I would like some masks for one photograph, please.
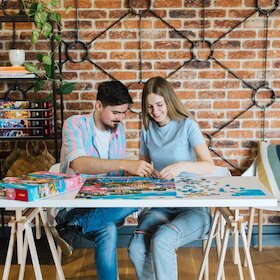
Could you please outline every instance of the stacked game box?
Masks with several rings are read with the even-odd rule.
[[[49,101],[38,100],[34,101],[18,101],[0,100],[0,138],[8,138],[27,137],[38,138],[53,137],[53,114],[52,103]]]
[[[57,173],[42,171],[31,173],[17,177],[7,177],[0,181],[0,198],[3,198],[13,200],[28,201],[32,201],[48,197],[57,194],[76,189],[81,187],[82,183],[82,177],[79,175],[72,175],[60,173]]]

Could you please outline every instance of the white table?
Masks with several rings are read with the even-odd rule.
[[[9,248],[13,247],[14,238],[17,230],[26,230],[26,236],[24,244],[23,259],[21,266],[19,279],[23,279],[27,246],[29,245],[34,268],[37,279],[42,279],[41,271],[32,232],[30,228],[32,221],[36,214],[40,214],[60,279],[65,279],[54,243],[52,236],[50,233],[46,218],[43,212],[43,208],[58,207],[121,207],[217,207],[210,232],[205,257],[202,263],[201,271],[199,277],[201,280],[205,265],[205,260],[209,251],[216,227],[219,213],[226,219],[226,227],[216,280],[221,278],[225,252],[226,252],[227,242],[230,230],[236,235],[241,234],[241,235],[251,277],[251,279],[255,279],[252,263],[246,238],[243,219],[240,215],[234,216],[227,207],[239,208],[260,207],[269,207],[277,205],[277,199],[272,196],[263,186],[256,177],[210,177],[206,179],[214,184],[210,185],[212,190],[210,196],[203,193],[192,193],[179,198],[177,197],[152,197],[139,200],[125,199],[75,199],[78,190],[66,193],[45,199],[30,202],[26,202],[7,200],[0,200],[0,207],[25,208],[29,208],[26,214],[21,220],[10,223],[12,228]],[[256,189],[261,191],[264,195],[247,195],[233,196],[231,187],[241,188],[249,192]],[[7,279],[9,273],[12,250],[10,248],[7,253],[7,257],[4,270],[3,279]],[[239,271],[242,279],[240,268],[241,263],[239,263]]]

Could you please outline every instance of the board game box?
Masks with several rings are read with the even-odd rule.
[[[28,128],[38,128],[36,127],[52,128],[53,126],[53,118],[48,118],[50,119],[41,120],[43,119],[0,119],[0,129],[9,129]]]
[[[53,113],[53,110],[51,109],[41,109],[35,110],[29,109],[31,110],[0,110],[0,119],[29,119],[31,118],[44,119],[52,117]]]
[[[82,183],[82,179],[80,175],[70,175],[61,173],[57,173],[42,171],[31,173],[17,177],[7,177],[3,179],[0,183],[0,195],[7,199],[25,201],[32,201],[68,191],[81,187]]]
[[[0,110],[4,110],[25,109],[48,109],[52,108],[52,102],[50,101],[39,100],[29,101],[20,101],[4,100],[0,100]]]

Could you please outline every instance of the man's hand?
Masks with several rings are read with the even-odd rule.
[[[152,164],[149,163],[143,160],[126,160],[126,165],[124,169],[126,171],[132,175],[135,175],[143,177],[148,177],[152,175],[154,169]]]

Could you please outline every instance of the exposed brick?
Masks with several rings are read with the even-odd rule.
[[[104,50],[105,49],[110,50],[121,49],[121,43],[119,42],[111,41],[108,41],[104,42],[95,42],[94,45],[94,49],[100,50]]]
[[[87,8],[92,8],[92,1],[84,0],[79,0],[79,7],[80,9]],[[64,3],[64,8],[68,7],[66,6],[68,5],[72,5],[70,6],[75,7],[75,0],[66,0],[68,1]]]
[[[159,59],[166,59],[166,52],[160,51],[152,51],[146,52],[145,50],[142,54],[142,58],[147,60],[152,59],[150,60]]]
[[[154,69],[175,69],[179,67],[180,66],[179,62],[156,62],[154,65]]]
[[[240,21],[234,20],[215,20],[214,23],[215,26],[220,28],[224,28],[231,29],[236,26],[239,22]]]
[[[125,124],[126,129],[140,129],[141,127],[141,123],[140,121],[136,122],[133,122],[129,121],[131,122],[126,122],[126,126]]]
[[[216,0],[215,2],[215,6],[218,7],[240,7],[242,4],[242,0],[233,0],[229,1],[225,0]]]
[[[111,39],[135,39],[137,35],[136,32],[128,31],[108,31],[109,37]]]
[[[231,131],[227,131],[226,133],[226,137],[229,138],[234,138],[241,139],[252,138],[254,137],[254,133],[253,131],[245,130],[247,131],[238,130],[235,130]]]
[[[107,1],[101,0],[96,0],[94,1],[95,3],[95,8],[104,9],[110,9],[121,8],[121,1],[115,0],[105,0]]]
[[[154,8],[164,8],[171,7],[173,8],[182,7],[182,0],[156,0],[154,4]]]
[[[83,110],[93,110],[93,104],[89,102],[76,102],[74,103],[67,103],[66,105],[66,109],[69,110],[73,110],[71,111],[76,110],[80,111]]]
[[[256,53],[253,51],[231,51],[230,53],[229,51],[228,58],[231,59],[241,59],[239,60],[246,59],[251,59],[256,57]]]
[[[226,73],[223,71],[200,71],[198,75],[198,78],[205,79],[221,79],[225,78]]]
[[[140,147],[140,143],[141,142],[137,141],[128,140],[127,142],[126,140],[126,145],[127,149],[139,149]]]
[[[195,14],[195,10],[176,10],[172,9],[169,14],[171,18],[184,18],[182,19],[189,18],[194,18]]]
[[[158,42],[155,42],[154,44],[154,48],[157,49],[179,49],[181,46],[181,42],[167,41],[164,42],[162,41]]]

